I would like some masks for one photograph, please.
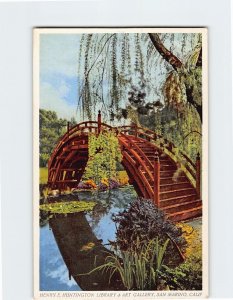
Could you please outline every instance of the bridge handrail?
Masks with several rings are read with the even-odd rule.
[[[71,134],[78,132],[83,129],[88,128],[98,128],[98,123],[99,122],[93,121],[85,121],[71,127],[58,141],[58,142],[62,140],[66,140],[67,136],[69,138]],[[101,127],[102,126],[112,129],[110,128],[114,128],[113,127],[105,123],[101,123]],[[87,126],[90,124],[96,124],[97,126]]]
[[[160,145],[156,145],[160,149],[164,147],[165,148],[168,155],[173,159],[176,157],[178,158],[176,162],[179,162],[187,171],[191,176],[194,182],[195,180],[196,182],[196,167],[195,163],[182,151],[180,149],[178,153],[173,152],[173,148],[177,148],[176,147],[173,142],[169,142],[167,139],[168,145],[163,145],[163,147],[161,147],[161,142]],[[156,133],[149,129],[140,126],[132,125],[125,125],[118,128],[123,132],[133,132],[135,136],[139,136],[140,138],[140,134],[142,134],[149,138],[150,143],[152,139],[155,144],[159,138],[160,139],[166,140],[163,136]],[[182,156],[185,160],[185,165],[182,161]]]
[[[117,128],[123,128],[124,130],[124,127],[127,131],[127,128],[137,129],[138,130],[142,130],[144,134],[145,133],[148,133],[159,138],[163,138],[162,135],[160,135],[153,131],[147,128],[139,126],[133,125],[123,125],[125,126],[121,126]]]
[[[153,167],[154,167],[151,162],[142,150],[133,142],[125,135],[124,134],[124,139],[125,137],[128,141],[128,143],[127,144],[121,140],[121,144],[122,142],[126,148],[139,160],[137,161],[140,161],[142,166],[146,172],[147,173],[148,173],[152,181],[154,179],[153,175],[145,163],[146,162],[151,168],[153,171]],[[132,145],[137,149],[138,153],[142,156],[140,156],[136,153],[132,147],[130,147],[130,144],[134,144]],[[140,158],[143,157],[144,161]]]
[[[140,175],[143,181],[143,183],[146,188],[149,195],[150,199],[153,199],[153,191],[151,186],[148,180],[145,175],[146,174],[144,174],[139,170]],[[124,155],[126,159],[127,163],[131,161],[132,165],[133,164],[135,163],[132,157],[126,152],[125,151]]]
[[[72,137],[81,132],[83,132],[84,129],[89,129],[96,128],[97,131],[98,127],[98,122],[94,121],[85,121],[78,124],[77,124],[70,128],[69,129],[61,138],[59,138],[56,146],[48,162],[48,167],[50,167],[50,165],[61,146],[65,143]],[[105,123],[100,123],[101,127],[105,127],[111,130],[115,128]],[[90,126],[88,125],[93,125],[94,124],[97,126]]]

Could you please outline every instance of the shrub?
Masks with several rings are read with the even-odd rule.
[[[128,208],[116,215],[113,215],[113,219],[117,224],[116,240],[121,250],[127,251],[128,250],[132,250],[138,252],[140,251],[142,246],[148,243],[148,241],[153,239],[157,237],[164,242],[168,237],[172,242],[169,246],[169,251],[167,252],[171,255],[167,255],[167,263],[172,263],[175,257],[174,253],[178,253],[177,248],[184,250],[186,246],[186,242],[182,235],[182,229],[177,227],[175,224],[165,218],[165,214],[154,205],[150,200],[138,198],[130,204]],[[176,245],[177,247],[173,246]]]
[[[173,269],[166,266],[163,266],[159,275],[160,279],[164,280],[171,290],[202,290],[202,261],[200,257],[196,256],[193,255],[183,263]]]
[[[96,185],[93,180],[87,180],[85,181],[79,182],[78,186],[76,187],[79,189],[96,189],[97,186]]]

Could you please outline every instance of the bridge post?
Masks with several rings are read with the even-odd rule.
[[[69,138],[70,126],[70,122],[68,120],[67,125],[67,130],[68,136]]]
[[[201,166],[200,155],[198,152],[196,159],[196,191],[199,198],[201,195]]]
[[[136,137],[138,137],[138,129],[137,131],[138,127],[137,129],[137,124],[134,124],[135,136]]]
[[[98,121],[97,119],[98,123],[98,134],[100,134],[101,130],[101,112],[99,109],[98,114]]]
[[[160,205],[160,165],[159,154],[157,150],[155,154],[154,171],[154,203],[158,208]]]

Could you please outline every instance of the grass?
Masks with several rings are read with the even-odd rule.
[[[47,184],[48,178],[48,169],[47,167],[43,167],[41,168],[40,169],[40,184]]]

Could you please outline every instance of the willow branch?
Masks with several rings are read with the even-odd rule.
[[[198,58],[196,65],[198,67],[202,67],[202,49],[201,47]]]
[[[87,70],[87,74],[84,76],[88,77],[89,74],[92,69],[100,56],[102,53],[105,47],[108,42],[112,37],[113,36],[116,34],[112,34],[105,42],[103,46],[95,60],[88,71]]]
[[[185,140],[190,134],[194,133],[199,134],[201,136],[203,135],[199,132],[195,130],[190,132],[182,139]]]
[[[101,85],[102,83],[102,101],[104,105],[106,110],[107,110],[106,105],[104,101],[103,93],[104,93],[103,89],[104,89],[103,83],[105,68],[107,60],[107,55],[109,51],[110,43],[109,43],[107,48],[106,55],[103,68],[102,74],[102,78],[100,82]]]
[[[100,51],[95,60],[87,72],[86,71],[85,77],[85,81],[82,88],[81,94],[79,95],[78,104],[79,106],[80,100],[82,98],[83,94],[84,88],[86,85],[87,79],[92,69],[96,63],[103,51],[105,47],[108,42],[112,37],[113,36],[115,35],[113,33],[105,42],[103,46]]]

